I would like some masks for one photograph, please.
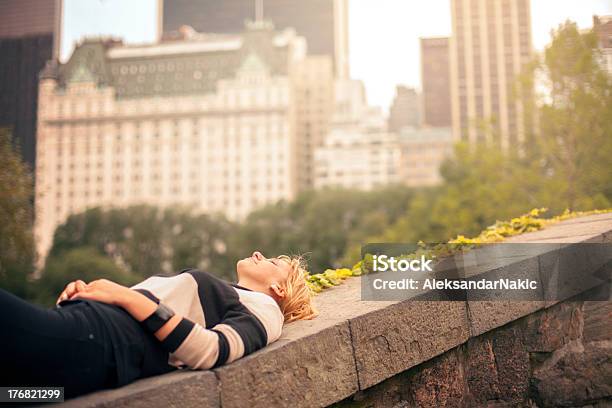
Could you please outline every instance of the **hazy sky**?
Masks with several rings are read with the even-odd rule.
[[[404,84],[420,88],[420,64],[419,37],[428,36],[449,35],[451,29],[449,0],[427,0],[427,2],[414,0],[350,0],[349,11],[350,53],[351,77],[365,81],[369,102],[386,110],[393,97],[396,84]],[[127,42],[134,43],[152,42],[155,38],[156,0],[65,0],[65,7],[61,55],[64,60],[70,56],[74,42],[86,35],[113,35],[121,37]],[[581,28],[591,27],[593,15],[612,15],[612,0],[531,0],[533,44],[536,49],[542,49],[549,40],[550,30],[567,19],[575,20]]]

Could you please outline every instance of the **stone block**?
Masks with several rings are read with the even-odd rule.
[[[530,369],[530,361],[529,354],[526,350],[522,341],[519,324],[510,326],[497,330],[492,337],[493,352],[495,356],[495,360],[498,379],[498,383],[500,399],[515,406],[522,404],[528,397]]]
[[[497,294],[489,291],[485,296],[480,296],[473,291],[469,292],[467,302],[468,314],[470,325],[470,335],[474,337],[530,314],[545,307],[544,297],[539,272],[538,256],[523,258],[515,262],[511,262],[480,275],[489,280],[507,279],[529,279],[537,282],[537,290],[520,290],[515,291],[505,290],[499,290]]]
[[[539,406],[571,407],[582,406],[592,406],[598,401],[609,401],[612,395],[612,342],[608,341],[583,344],[577,339],[551,354],[534,372],[531,382],[533,397]]]
[[[612,301],[588,301],[584,303],[584,319],[583,340],[585,343],[595,341],[608,341],[612,342]]]
[[[481,403],[492,400],[499,400],[500,392],[498,382],[498,374],[492,342],[489,336],[480,336],[476,338],[472,338],[467,342],[466,349],[465,375],[469,389],[475,400]]]
[[[409,389],[409,400],[412,406],[424,408],[451,407],[458,407],[471,406],[469,394],[464,377],[461,359],[459,351],[455,349],[444,354],[431,361],[417,367],[408,375],[407,382]]]
[[[603,243],[582,242],[574,244],[560,244],[557,250],[539,256],[540,273],[544,289],[544,298],[548,307],[561,301],[583,294],[585,300],[598,288],[612,279],[612,243]]]
[[[121,407],[148,408],[153,406],[174,407],[190,407],[211,408],[220,406],[218,384],[214,373],[210,371],[179,370],[165,375],[143,379],[117,389],[100,391],[67,401],[61,406],[78,408],[99,407]]]
[[[360,389],[365,389],[398,373],[406,370],[465,342],[469,334],[465,302],[455,301],[414,301],[401,302],[380,310],[354,318],[350,322],[352,337],[359,380]]]
[[[221,367],[215,370],[221,386],[221,405],[225,408],[250,406],[250,408],[287,407],[312,407],[325,406],[348,397],[358,390],[357,375],[355,367],[348,324],[345,322],[320,331],[314,335],[287,342],[280,340],[261,352],[257,352],[226,366]]]
[[[531,353],[549,353],[564,346],[571,341],[580,338],[582,334],[583,321],[584,321],[581,302],[565,302],[543,310],[526,318],[520,322],[523,340],[527,351]]]

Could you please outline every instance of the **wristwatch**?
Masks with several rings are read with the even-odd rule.
[[[175,315],[174,311],[165,305],[160,302],[158,305],[156,310],[151,315],[141,322],[145,329],[152,333],[156,332],[168,321]]]

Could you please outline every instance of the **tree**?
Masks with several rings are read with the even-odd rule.
[[[34,249],[32,226],[32,200],[33,183],[30,168],[22,161],[18,150],[13,147],[8,129],[0,129],[0,191],[0,286],[21,297],[25,297],[27,290],[27,276],[33,271]]]
[[[574,23],[567,22],[554,31],[552,41],[541,58],[537,58],[525,67],[525,74],[518,79],[516,97],[524,101],[527,130],[526,144],[517,149],[502,150],[494,134],[484,139],[494,142],[467,145],[458,143],[453,156],[441,168],[444,183],[439,188],[419,193],[411,203],[405,215],[381,234],[369,238],[368,241],[389,242],[445,241],[459,234],[472,235],[498,220],[511,218],[536,207],[547,207],[555,215],[566,209],[583,210],[609,207],[612,202],[612,100],[612,81],[599,65],[594,33],[580,33]],[[494,132],[495,126],[491,124],[482,127],[484,131]],[[534,88],[544,91],[534,95]]]
[[[95,248],[87,246],[66,250],[59,256],[54,256],[47,261],[44,273],[40,279],[33,284],[35,290],[34,301],[45,306],[52,306],[61,292],[69,282],[79,279],[88,282],[98,279],[105,278],[127,286],[131,286],[139,281],[135,276],[124,272],[108,257],[103,255]]]
[[[348,248],[359,247],[364,239],[382,231],[404,214],[413,194],[412,189],[399,185],[392,185],[369,192],[345,189],[328,189],[304,192],[291,203],[283,202],[265,207],[250,214],[245,222],[238,229],[234,238],[231,242],[231,247],[243,250],[242,255],[249,255],[251,251],[258,249],[266,255],[291,254],[302,254],[307,257],[310,269],[317,272],[333,266],[340,266],[344,255]]]
[[[575,23],[567,21],[553,32],[552,42],[546,48],[543,56],[535,61],[532,70],[528,71],[526,83],[539,83],[542,90],[538,95],[537,101],[540,125],[531,147],[533,159],[541,165],[540,172],[543,182],[555,186],[557,202],[568,208],[580,210],[609,206],[612,202],[612,168],[610,159],[612,150],[612,79],[601,67],[598,61],[600,57],[595,33],[591,31],[581,33]]]
[[[165,209],[144,205],[125,208],[116,208],[105,210],[98,208],[93,208],[79,214],[72,215],[56,229],[53,245],[49,254],[49,259],[60,257],[67,251],[85,246],[95,248],[99,253],[112,259],[118,267],[137,278],[144,279],[155,274],[173,274],[186,267],[196,267],[205,269],[219,276],[230,279],[235,276],[235,262],[227,256],[227,239],[234,226],[223,217],[219,217],[192,213],[190,209],[177,207]]]

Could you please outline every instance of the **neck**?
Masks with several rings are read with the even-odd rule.
[[[245,288],[251,289],[251,290],[264,293],[271,296],[270,289],[258,282],[250,280],[246,278],[242,278],[238,280],[237,284]]]

